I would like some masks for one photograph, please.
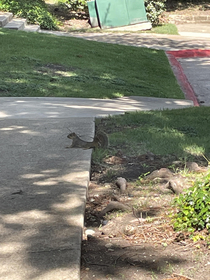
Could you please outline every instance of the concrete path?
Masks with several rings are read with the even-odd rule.
[[[132,96],[130,97],[126,97],[115,99],[97,99],[75,98],[52,98],[54,97],[46,98],[42,97],[34,98],[0,98],[1,101],[0,106],[0,118],[9,119],[48,119],[59,118],[64,119],[89,117],[93,118],[119,114],[130,111],[134,111],[166,109],[178,109],[183,107],[194,106],[191,100],[185,100],[145,97],[140,97]],[[66,128],[66,134],[69,132]]]
[[[201,38],[210,38],[210,20],[208,24],[200,23],[190,23],[178,24],[176,25],[179,33],[181,36]]]
[[[194,49],[190,49],[188,50],[167,51],[166,54],[167,55],[173,71],[181,88],[185,95],[185,98],[193,101],[195,106],[210,106],[210,85],[209,81],[210,77],[210,50]]]
[[[1,180],[0,197],[0,240],[1,244],[0,259],[0,280],[62,280],[67,279],[80,280],[80,251],[82,235],[84,209],[89,177],[91,154],[91,150],[71,149],[65,149],[71,142],[66,136],[70,131],[74,131],[89,141],[94,137],[94,117],[99,116],[121,114],[127,111],[173,108],[182,108],[193,105],[192,101],[183,100],[163,99],[139,97],[129,97],[112,100],[64,98],[0,98],[0,146],[1,150],[0,165]],[[75,36],[86,39],[139,46],[146,46],[166,50],[192,48],[210,48],[210,40],[194,40],[187,38],[160,36],[124,34],[76,34]]]
[[[70,129],[82,135],[88,140],[94,135],[94,118],[70,118],[68,114],[64,117],[48,118],[40,118],[39,110],[36,114],[30,115],[30,106],[27,106],[29,102],[25,102],[25,110],[29,112],[23,117],[22,106],[18,106],[17,102],[24,102],[24,99],[17,101],[9,100],[10,111],[7,106],[6,112],[11,118],[2,118],[0,122],[0,148],[1,152],[0,163],[1,182],[0,195],[0,240],[1,244],[0,259],[0,280],[58,280],[69,279],[76,280],[80,279],[80,260],[82,233],[86,195],[89,178],[91,150],[68,149],[64,148],[71,143],[66,136]],[[1,113],[5,111],[5,105],[1,102]],[[48,116],[48,106],[42,106]],[[56,109],[56,101],[50,104]],[[12,108],[17,107],[14,114]]]
[[[167,50],[188,49],[210,49],[210,38],[197,38],[185,37],[177,35],[169,35],[171,36],[160,34],[156,34],[150,35],[152,34],[130,33],[73,33],[69,33],[54,31],[45,31],[41,30],[40,33],[50,34],[58,36],[65,36],[81,38],[87,40],[91,40],[100,42],[117,44],[133,46],[140,47],[144,47],[156,49],[161,49],[167,51]]]
[[[201,106],[210,106],[210,57],[198,57],[194,58],[190,57],[191,58],[184,58],[186,59],[180,58],[178,59],[186,76],[188,81],[192,88],[198,101]]]

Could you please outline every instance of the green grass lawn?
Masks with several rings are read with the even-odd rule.
[[[178,30],[175,24],[174,24],[169,23],[165,24],[153,27],[150,32],[149,30],[147,33],[165,34],[175,35],[179,35]]]
[[[111,149],[111,153],[115,154],[117,150],[121,150],[125,156],[138,156],[139,154],[143,154],[149,151],[157,155],[174,155],[178,157],[192,159],[203,154],[210,160],[210,143],[209,138],[210,132],[210,128],[209,124],[210,120],[210,107],[193,107],[189,108],[176,110],[150,111],[145,112],[127,113],[122,116],[116,116],[107,118],[100,120],[96,120],[97,122],[98,129],[103,129],[109,135],[111,147],[116,147],[116,151]]]
[[[50,35],[0,29],[0,61],[1,65],[0,72],[0,96],[16,96],[14,97],[35,96],[76,97],[99,98],[113,98],[130,95],[174,98],[185,98],[174,76],[164,51],[126,46],[115,45],[88,41],[81,39],[66,37],[59,37]]]

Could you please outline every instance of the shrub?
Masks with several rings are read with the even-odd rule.
[[[165,4],[166,0],[144,0],[145,4],[145,7],[146,11],[148,20],[151,21],[152,25],[158,25],[159,23],[159,19],[160,15],[164,12],[165,8]]]
[[[196,181],[192,187],[188,189],[186,193],[181,195],[175,199],[175,205],[178,206],[178,211],[173,218],[174,226],[175,230],[187,230],[193,232],[196,230],[200,230],[207,229],[210,233],[210,173],[204,177],[203,180]]]
[[[47,6],[43,0],[18,0],[14,1],[8,0],[1,0],[0,5],[0,10],[8,11],[19,17],[22,17],[27,19],[29,23],[34,24],[39,24],[42,29],[57,29],[56,24],[56,22],[52,15],[51,15],[47,9]]]
[[[73,11],[79,12],[77,11],[83,11],[87,13],[88,15],[88,10],[87,1],[85,0],[67,0],[66,3],[68,3],[68,7]]]

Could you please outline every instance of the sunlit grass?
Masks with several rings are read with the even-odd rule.
[[[152,28],[151,32],[150,30],[151,33],[164,34],[175,35],[179,35],[178,30],[175,24],[168,23],[166,24],[160,25]]]
[[[87,41],[82,39],[67,37],[59,37],[51,35],[20,32],[0,29],[0,61],[1,65],[0,72],[1,77],[0,84],[0,96],[45,96],[101,98],[113,98],[125,96],[144,96],[174,98],[185,98],[174,76],[164,51],[111,44]]]

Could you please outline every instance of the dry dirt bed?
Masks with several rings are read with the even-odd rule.
[[[166,187],[169,177],[158,180],[138,180],[139,174],[144,174],[149,171],[162,170],[167,174],[175,169],[180,171],[181,177],[185,177],[186,184],[194,178],[195,172],[183,175],[183,164],[174,160],[173,156],[164,157],[147,155],[135,158],[126,158],[121,155],[113,156],[105,160],[104,164],[96,165],[92,165],[92,176],[90,184],[86,208],[84,238],[82,245],[82,258],[81,279],[85,280],[90,279],[96,279],[101,280],[108,279],[112,280],[121,279],[143,280],[156,279],[166,279],[183,280],[192,279],[209,280],[210,270],[210,252],[209,247],[205,243],[201,241],[193,243],[188,234],[174,231],[170,221],[169,214],[172,209],[171,202],[176,195],[172,190]],[[126,211],[119,211],[117,207],[103,215],[103,211],[110,203],[115,205],[122,204],[130,208]],[[121,176],[128,181],[126,190],[123,193],[116,184],[117,177]],[[164,168],[169,166],[173,166],[173,170]],[[199,166],[203,163],[198,158]],[[93,229],[94,233],[85,230]],[[206,172],[204,167],[200,172]],[[175,176],[174,171],[172,175]]]

